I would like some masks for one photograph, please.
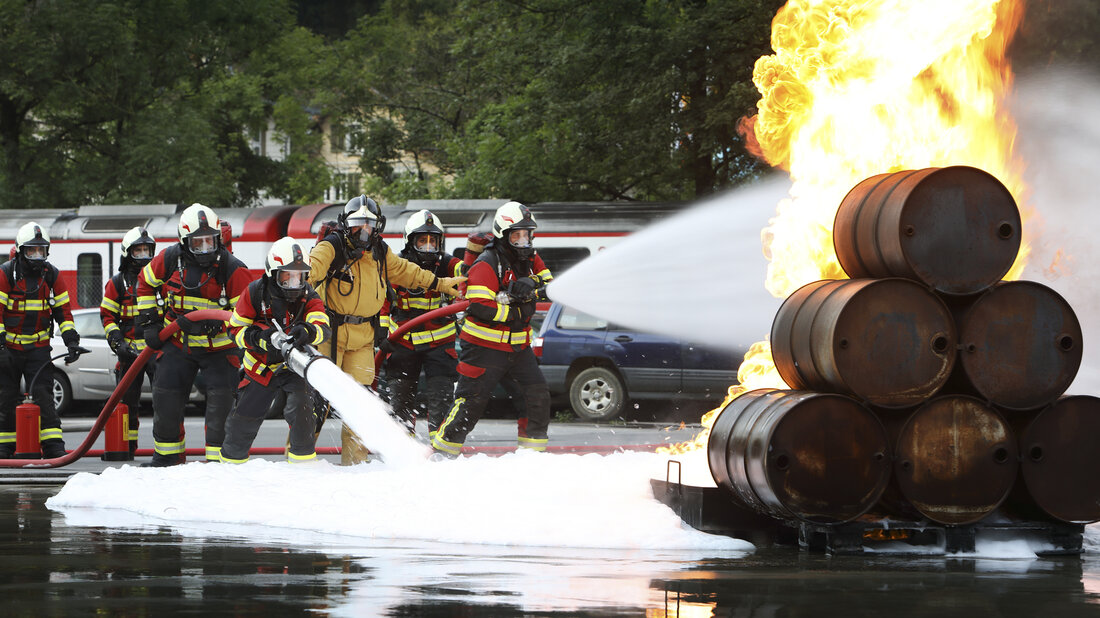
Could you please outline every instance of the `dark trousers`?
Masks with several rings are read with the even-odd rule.
[[[316,422],[308,388],[305,379],[285,368],[273,376],[269,384],[265,385],[249,380],[241,389],[235,406],[225,424],[225,439],[221,452],[223,461],[236,462],[247,460],[249,451],[268,412],[276,399],[286,399],[282,414],[290,426],[289,444],[290,458],[293,462],[312,458],[315,452]]]
[[[228,361],[232,351],[185,351],[173,344],[166,344],[158,361],[153,387],[153,400],[154,416],[153,425],[154,447],[159,455],[177,455],[182,453],[184,411],[196,377],[201,370],[206,389],[205,432],[207,460],[218,460],[225,433],[224,427],[226,419],[232,406],[238,380],[238,369]]]
[[[396,344],[384,364],[386,385],[394,415],[410,429],[414,427],[418,413],[415,402],[422,370],[425,378],[424,396],[430,433],[435,433],[452,404],[454,387],[457,376],[453,344],[419,350],[412,350]]]
[[[444,447],[462,444],[483,413],[493,390],[502,379],[511,378],[518,384],[526,411],[526,437],[545,441],[550,415],[550,398],[547,385],[533,352],[529,347],[516,352],[507,352],[475,345],[463,346],[458,367],[459,379],[456,387],[454,404],[439,430],[433,445],[442,450],[453,450]]]
[[[56,440],[61,444],[60,419],[55,409],[53,398],[53,387],[54,369],[50,361],[52,347],[47,346],[21,350],[10,350],[11,364],[0,367],[0,449],[14,448],[15,444],[16,417],[15,408],[22,400],[24,392],[21,388],[21,381],[25,381],[29,386],[37,373],[38,377],[33,386],[32,399],[40,408],[40,436],[48,436],[46,440]]]

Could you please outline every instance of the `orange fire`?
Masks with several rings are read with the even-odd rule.
[[[845,278],[832,247],[832,227],[837,208],[848,191],[863,179],[880,173],[953,165],[970,165],[990,172],[1004,183],[1020,205],[1024,204],[1023,164],[1012,154],[1017,127],[1003,106],[1013,79],[1004,51],[1023,13],[1018,0],[790,0],[773,18],[771,43],[775,53],[757,59],[753,79],[761,94],[757,115],[741,124],[750,129],[764,159],[790,173],[793,188],[761,236],[770,263],[765,287],[782,299],[801,286],[814,280]],[[705,429],[693,442],[674,446],[668,453],[705,448],[710,425],[720,409],[741,393],[761,387],[787,388],[775,370],[767,341],[752,346],[725,403],[702,418]],[[1008,278],[1017,279],[1028,254],[1026,239]],[[1021,207],[1026,229],[1028,211]]]

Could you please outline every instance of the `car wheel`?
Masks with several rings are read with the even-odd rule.
[[[571,406],[576,415],[586,421],[601,421],[613,419],[620,415],[624,407],[626,399],[626,392],[621,380],[613,371],[602,367],[592,367],[582,371],[574,377],[569,388],[569,397]]]
[[[59,371],[53,371],[54,375],[52,385],[52,393],[54,406],[58,415],[62,415],[66,413],[72,405],[73,398],[71,385],[68,379]]]

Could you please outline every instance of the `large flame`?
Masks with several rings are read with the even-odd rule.
[[[988,171],[1002,181],[1022,207],[1024,203],[1023,165],[1013,154],[1016,126],[1003,105],[1013,78],[1004,53],[1022,13],[1019,0],[790,0],[773,19],[771,43],[775,53],[757,60],[753,79],[761,94],[757,116],[742,124],[751,130],[762,156],[771,164],[789,171],[793,182],[790,196],[779,203],[776,215],[761,235],[770,262],[766,287],[780,299],[812,280],[846,278],[833,251],[832,227],[837,208],[848,191],[865,178],[885,172],[965,164]],[[720,409],[741,393],[761,387],[787,388],[775,369],[767,341],[752,346],[725,403],[702,418],[707,430]],[[704,431],[692,442],[671,448],[670,453],[705,447],[709,431]],[[1028,249],[1025,242],[1008,278],[1017,278],[1022,269]],[[1021,208],[1025,222],[1028,208]]]

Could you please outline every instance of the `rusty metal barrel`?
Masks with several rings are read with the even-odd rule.
[[[1062,397],[1036,414],[1019,435],[1019,446],[1021,454],[1021,476],[1029,496],[1042,511],[1051,517],[1065,522],[1085,524],[1100,521],[1100,451],[1097,442],[1100,431],[1100,398],[1084,395]]]
[[[881,407],[902,408],[918,405],[937,391],[950,376],[956,358],[956,331],[951,312],[936,295],[916,282],[900,278],[883,279],[825,280],[807,284],[790,295],[781,306],[773,322],[771,340],[773,360],[780,375],[790,388],[844,393]]]
[[[884,277],[903,277],[921,281],[936,291],[950,295],[967,295],[979,292],[1003,278],[1013,264],[1021,245],[1021,218],[1013,196],[1001,182],[985,171],[968,166],[952,166],[875,175],[857,184],[842,201],[835,216],[833,233],[834,247],[841,266],[851,278]]]
[[[967,384],[982,397],[996,405],[1011,410],[1034,410],[1049,404],[1061,396],[1074,380],[1082,360],[1082,329],[1073,309],[1057,292],[1041,284],[1028,281],[1001,282],[981,295],[960,312],[958,323],[960,348],[958,364]]]
[[[901,430],[895,448],[895,476],[901,492],[907,501],[922,515],[935,522],[952,525],[972,523],[984,518],[1003,502],[1012,488],[1018,472],[1018,450],[1016,438],[1005,419],[995,409],[970,396],[948,395],[932,399],[914,411]]]
[[[795,519],[826,524],[841,523],[859,517],[876,503],[887,485],[890,474],[888,440],[881,423],[867,407],[844,395],[769,389],[761,389],[746,393],[729,403],[719,414],[712,427],[707,449],[709,466],[716,483],[730,492],[738,502],[760,513],[782,519]]]

